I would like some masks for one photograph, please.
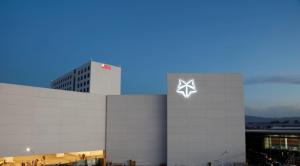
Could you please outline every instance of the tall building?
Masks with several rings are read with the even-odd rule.
[[[51,81],[51,88],[72,91],[83,92],[87,92],[99,94],[120,94],[121,78],[121,68],[119,67],[93,61],[88,62],[57,78]]]

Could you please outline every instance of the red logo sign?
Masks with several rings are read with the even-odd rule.
[[[102,64],[101,67],[106,70],[111,70],[111,66],[106,64]]]

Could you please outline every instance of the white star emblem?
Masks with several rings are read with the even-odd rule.
[[[190,81],[185,81],[181,79],[177,80],[179,81],[178,84],[176,92],[182,95],[186,98],[188,98],[193,94],[197,92],[196,87],[194,81],[194,79],[188,80]]]

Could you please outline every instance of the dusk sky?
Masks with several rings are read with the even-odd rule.
[[[98,61],[122,67],[122,94],[166,94],[166,74],[174,72],[239,73],[243,75],[245,83],[245,112],[250,115],[274,117],[300,116],[300,0],[245,0],[226,1],[222,0],[192,1],[161,1],[148,0],[126,1],[78,1],[72,0],[24,1],[0,0],[0,69],[1,73],[0,82],[45,87],[49,87],[50,80],[92,59]]]

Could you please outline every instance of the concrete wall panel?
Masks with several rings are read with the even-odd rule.
[[[107,160],[116,163],[125,163],[129,160],[135,160],[138,165],[158,165],[162,163],[166,163],[166,96],[145,96],[136,95],[132,96],[107,96],[107,142],[106,146],[107,152]]]
[[[121,68],[119,67],[113,66],[109,66],[112,68],[108,69],[104,69],[102,68],[102,64],[97,62],[92,61],[91,64],[91,73],[90,88],[90,92],[92,93],[110,95],[117,95],[121,93]]]
[[[1,83],[0,86],[0,138],[0,156],[8,156],[27,155],[43,153],[53,153],[78,151],[99,150],[105,148],[105,134],[106,98],[104,95],[100,95],[42,88],[38,88]],[[29,153],[26,151],[27,146],[33,150]]]
[[[244,116],[243,93],[243,82],[241,76],[237,74],[168,74],[168,93],[167,102],[168,106],[167,115],[167,154],[168,166],[181,165],[192,166],[207,165],[208,162],[215,164],[230,162],[245,162],[245,127]],[[178,87],[179,79],[186,81],[194,80],[195,85],[197,92],[186,98],[183,95],[176,92]]]

